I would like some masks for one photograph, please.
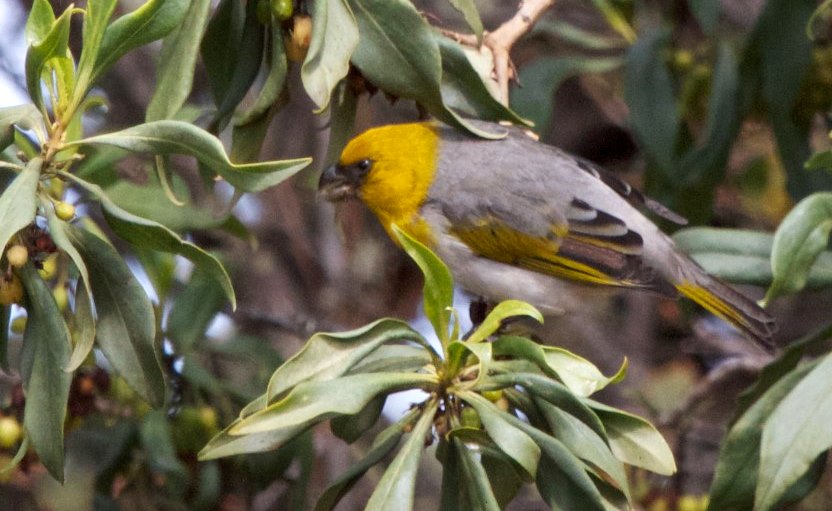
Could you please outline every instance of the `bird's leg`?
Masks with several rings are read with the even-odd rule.
[[[469,317],[472,324],[470,330],[463,335],[463,339],[468,339],[475,330],[480,326],[487,316],[489,312],[493,309],[493,305],[488,302],[483,296],[478,296],[472,300],[469,305]]]

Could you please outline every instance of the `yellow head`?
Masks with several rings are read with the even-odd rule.
[[[388,231],[393,223],[406,230],[418,221],[417,213],[427,196],[435,172],[438,159],[439,137],[435,126],[430,123],[412,123],[386,126],[371,129],[351,140],[344,149],[338,163],[324,171],[319,181],[319,191],[327,200],[336,201],[358,198],[376,215]]]

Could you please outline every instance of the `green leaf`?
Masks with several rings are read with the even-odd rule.
[[[120,208],[108,198],[100,187],[77,178],[72,174],[62,174],[73,181],[82,188],[94,195],[100,201],[106,221],[116,234],[130,243],[142,248],[177,254],[189,259],[198,267],[209,273],[219,283],[232,305],[236,309],[236,299],[230,279],[225,269],[216,257],[206,252],[194,244],[183,240],[175,233],[166,227],[150,220],[136,216]]]
[[[36,136],[39,141],[45,141],[47,137],[43,124],[43,118],[39,110],[31,103],[1,108],[0,109],[0,140],[8,140],[10,144],[13,141],[14,129],[15,125],[25,130],[31,130],[35,132]],[[0,147],[1,150],[6,147]]]
[[[17,175],[10,185],[5,189],[0,197],[0,246],[0,250],[4,251],[13,235],[34,221],[37,209],[37,199],[36,194],[43,161],[39,157],[29,161],[23,171]]]
[[[680,230],[673,236],[678,248],[689,255],[709,273],[730,282],[763,286],[768,286],[772,283],[773,275],[771,264],[771,255],[774,235],[767,233],[735,229],[709,228],[698,227]],[[816,288],[832,285],[832,251],[825,250],[817,256],[806,277],[806,288]]]
[[[498,503],[481,458],[476,457],[472,451],[458,438],[452,438],[455,445],[454,453],[459,457],[459,467],[465,479],[464,491],[468,494],[469,505],[464,508],[473,511],[499,511],[500,507]],[[539,448],[536,454],[539,458]],[[535,460],[535,468],[538,462]],[[457,490],[462,491],[463,487]]]
[[[365,507],[365,511],[409,510],[413,508],[416,477],[421,456],[424,450],[424,442],[427,435],[430,431],[438,404],[436,400],[431,400],[424,408],[419,419],[399,452],[387,468],[377,485]]]
[[[666,63],[661,55],[667,42],[668,34],[662,30],[657,30],[640,38],[629,50],[625,72],[625,84],[624,97],[630,109],[629,121],[646,154],[653,160],[668,179],[673,179],[677,157],[677,146],[680,130],[680,115],[674,93],[672,79]]]
[[[494,95],[500,94],[495,83],[494,90],[489,89],[486,80],[490,80],[490,75],[493,69],[493,59],[484,57],[478,50],[465,47],[434,31],[434,37],[439,47],[442,64],[442,74],[441,91],[444,102],[450,107],[477,118],[496,122],[506,120],[519,124],[531,125],[531,123],[498,101]]]
[[[87,297],[91,297],[90,279],[87,269],[81,256],[70,240],[68,231],[70,228],[70,224],[59,219],[56,214],[55,208],[51,201],[44,197],[40,198],[42,212],[46,217],[50,235],[56,246],[62,251],[68,255],[75,266],[81,278],[82,285],[85,287]]]
[[[420,268],[424,276],[423,303],[425,315],[431,323],[438,337],[444,345],[448,343],[450,312],[453,302],[453,282],[451,274],[446,265],[429,249],[393,224],[393,231],[402,247]]]
[[[127,180],[119,180],[115,184],[104,189],[106,196],[119,207],[136,216],[157,222],[176,232],[215,228],[220,226],[229,220],[228,216],[217,216],[216,207],[212,208],[188,204],[180,206],[172,203],[166,196],[162,187],[157,180],[153,179],[144,185],[139,185]],[[188,197],[187,186],[182,180],[173,178],[173,190],[177,197]]]
[[[591,407],[603,423],[611,449],[617,458],[625,463],[646,469],[662,475],[671,475],[676,472],[676,466],[672,451],[660,433],[645,419],[591,400],[586,400],[587,404]]]
[[[777,141],[779,157],[788,174],[787,187],[791,196],[798,200],[817,190],[832,188],[832,176],[824,173],[805,172],[804,165],[811,153],[809,142],[809,122],[799,120],[794,114],[804,81],[811,68],[812,56],[812,42],[805,36],[805,28],[818,4],[812,0],[769,0],[758,17],[754,30],[745,43],[745,53],[743,57],[744,83],[759,84],[759,89],[747,93],[762,101]],[[754,97],[745,100],[751,102]]]
[[[608,436],[601,421],[592,409],[585,404],[570,390],[561,383],[550,378],[539,374],[520,373],[513,371],[507,374],[500,374],[489,376],[477,390],[489,390],[493,387],[502,388],[519,385],[530,393],[543,399],[570,414],[578,418],[604,439]],[[497,362],[492,367],[496,370]]]
[[[604,376],[596,366],[587,360],[562,348],[547,346],[544,349],[546,363],[556,372],[566,386],[575,394],[586,397],[604,388],[611,383],[617,383],[625,376],[628,365],[626,357],[616,374],[610,377]]]
[[[806,34],[807,38],[813,41],[817,40],[818,36],[815,32],[818,25],[823,27],[822,22],[829,19],[830,11],[830,6],[832,6],[832,0],[824,0],[815,10],[807,23],[806,30]]]
[[[440,93],[441,63],[438,49],[429,26],[411,3],[404,0],[349,0],[356,20],[361,37],[352,57],[353,62],[367,79],[390,94],[415,99],[426,106],[441,102]]]
[[[227,93],[234,77],[235,64],[240,56],[240,48],[245,20],[245,7],[242,2],[233,0],[220,0],[208,24],[200,46],[200,53],[205,66],[208,82],[216,105],[220,104]],[[257,58],[261,58],[261,52],[258,52]]]
[[[429,365],[433,362],[429,352],[423,346],[399,345],[382,345],[366,356],[348,372],[352,374],[376,372],[417,372]]]
[[[772,234],[750,230],[702,227],[692,227],[679,230],[673,235],[673,239],[678,249],[695,258],[700,254],[707,254],[711,253],[755,257],[768,259],[770,257],[773,238]]]
[[[190,94],[193,82],[194,71],[202,37],[207,23],[212,0],[193,0],[177,28],[165,38],[157,70],[156,88],[147,109],[146,121],[154,121],[172,118],[180,109]]]
[[[466,22],[476,36],[478,41],[482,40],[484,28],[479,13],[473,0],[448,0],[456,10],[462,14]]]
[[[530,317],[543,324],[543,316],[535,307],[528,303],[516,300],[505,300],[492,309],[486,317],[473,333],[468,337],[467,342],[471,344],[481,342],[485,340],[499,329],[504,319],[515,317],[525,316]]]
[[[775,383],[752,405],[746,411],[733,426],[723,442],[710,491],[710,510],[752,509],[754,505],[760,459],[760,447],[764,424],[779,404],[795,387],[811,369],[815,367],[815,362],[799,367],[781,378]]]
[[[198,454],[198,458],[201,462],[239,454],[271,451],[279,448],[298,436],[308,429],[309,425],[300,424],[289,427],[275,429],[261,433],[239,436],[229,433],[241,423],[242,419],[237,419],[208,442]]]
[[[168,297],[175,282],[176,256],[161,252],[133,247],[133,254],[141,266],[157,296]]]
[[[386,396],[380,396],[370,401],[361,411],[354,415],[346,415],[333,418],[330,422],[330,426],[333,434],[342,440],[350,444],[354,442],[375,425],[381,415],[386,400]]]
[[[515,463],[510,460],[506,455],[493,448],[483,448],[481,452],[480,460],[490,483],[490,488],[499,506],[499,509],[505,509],[509,504],[517,495],[525,483]]]
[[[420,415],[418,409],[410,412],[397,422],[389,426],[376,437],[366,456],[356,463],[351,463],[349,468],[343,473],[322,493],[315,506],[314,511],[331,511],[349,490],[353,487],[360,477],[364,474],[373,466],[381,462],[398,444],[406,429],[410,428]]]
[[[523,84],[522,88],[513,87],[510,92],[511,103],[518,114],[532,123],[536,132],[542,134],[549,132],[554,108],[554,98],[556,90],[569,78],[584,73],[604,73],[620,67],[624,61],[619,57],[594,57],[590,58],[580,57],[558,57],[556,58],[541,58],[522,68],[519,74],[519,82]]]
[[[541,399],[537,398],[534,402],[540,410],[551,430],[553,436],[559,439],[574,455],[592,464],[600,472],[599,476],[605,480],[614,482],[616,487],[629,497],[628,481],[622,463],[614,456],[605,440],[579,419]]]
[[[604,35],[600,35],[591,31],[581,28],[565,20],[549,19],[544,19],[539,20],[532,30],[529,36],[543,35],[557,37],[570,44],[590,50],[621,50],[626,44],[621,38]]]
[[[798,365],[807,351],[815,351],[819,347],[824,346],[832,336],[832,324],[829,324],[791,343],[772,361],[762,368],[758,377],[754,384],[742,392],[738,399],[736,414],[737,418],[742,414],[771,387]]]
[[[448,124],[485,138],[495,138],[495,135],[476,128],[448,109],[443,102],[440,87],[442,71],[440,53],[431,28],[411,3],[405,0],[348,0],[356,19],[361,37],[352,57],[352,62],[368,80],[389,94],[416,100],[438,119]]]
[[[285,85],[287,70],[287,61],[283,39],[283,32],[280,24],[274,24],[271,28],[270,40],[271,46],[268,67],[268,73],[254,102],[249,109],[241,113],[234,123],[236,128],[256,122],[266,115],[278,100]],[[236,158],[232,149],[232,161],[249,161],[251,160]]]
[[[27,21],[24,33],[27,44],[32,44],[41,41],[46,38],[54,24],[56,19],[51,5],[48,0],[34,0]]]
[[[13,474],[14,470],[18,467],[28,452],[30,442],[29,437],[24,435],[19,447],[14,457],[4,466],[0,468],[0,476],[5,476]]]
[[[221,142],[211,134],[189,123],[178,121],[162,120],[138,125],[121,131],[97,136],[73,142],[67,145],[103,145],[116,146],[133,152],[157,155],[182,154],[194,157],[200,162],[221,176],[233,186],[245,192],[257,192],[280,183],[305,167],[311,162],[310,158],[242,164],[234,164],[228,158]]]
[[[89,293],[88,284],[84,282],[78,282],[75,289],[74,308],[70,324],[70,332],[74,347],[65,371],[72,372],[79,368],[87,358],[93,347],[96,333],[92,299]]]
[[[111,146],[104,146],[94,147],[91,146],[79,149],[78,153],[84,158],[73,166],[73,173],[79,178],[92,182],[101,186],[108,187],[122,180],[116,170],[116,164],[121,160],[125,158],[129,153],[122,149]]]
[[[581,357],[561,348],[541,345],[528,338],[515,336],[503,336],[494,341],[493,345],[496,356],[510,356],[530,361],[539,367],[543,372],[549,376],[557,378],[574,393],[582,397],[586,397],[621,379],[626,371],[627,364],[626,359],[616,375],[609,377],[604,376],[594,364]]]
[[[467,494],[464,490],[465,487],[460,483],[460,476],[459,455],[456,451],[460,448],[464,448],[462,442],[454,442],[456,430],[452,430],[448,436],[451,442],[444,438],[440,438],[436,452],[436,457],[442,465],[442,479],[440,495],[439,511],[455,511],[468,508]]]
[[[41,77],[50,59],[57,57],[65,57],[68,49],[68,42],[72,9],[67,9],[51,26],[48,33],[42,38],[30,45],[26,54],[25,65],[26,84],[29,95],[33,102],[42,112],[46,112],[41,89]]]
[[[495,442],[499,449],[516,462],[525,471],[524,478],[531,481],[536,473],[541,454],[541,450],[531,437],[511,424],[507,418],[511,416],[497,408],[485,407],[480,407],[476,409],[479,414],[482,423],[490,438]]]
[[[814,153],[804,165],[807,170],[819,170],[832,171],[832,150],[823,151]]]
[[[819,254],[827,248],[832,227],[832,193],[822,192],[811,195],[797,204],[781,223],[775,234],[772,248],[771,263],[774,281],[764,297],[767,303],[777,296],[789,293],[796,293],[806,286],[809,271]]]
[[[218,462],[207,462],[199,464],[196,485],[197,487],[196,492],[189,504],[190,508],[196,510],[204,510],[216,508],[220,503],[224,486],[223,472]]]
[[[322,163],[323,169],[337,162],[343,149],[354,134],[355,121],[358,99],[345,79],[336,86],[333,92],[332,99],[329,105],[330,115],[330,130],[326,156]]]
[[[8,351],[11,316],[11,305],[0,306],[0,369],[7,374],[11,374],[8,358]]]
[[[97,57],[91,81],[94,82],[124,55],[133,50],[165,36],[184,22],[190,4],[189,0],[149,0],[135,10],[119,18],[106,28]]]
[[[818,457],[832,447],[832,430],[828,427],[832,420],[832,354],[827,354],[780,402],[765,422],[762,433],[759,476],[755,501],[755,509],[766,510],[774,508],[791,487],[807,472]]]
[[[627,4],[623,4],[609,0],[592,0],[592,2],[602,15],[608,25],[630,44],[636,41],[637,37],[625,14],[620,10]]]
[[[536,479],[540,484],[542,467],[557,467],[558,473],[562,475],[556,498],[560,502],[570,501],[575,502],[580,502],[581,506],[563,507],[561,509],[603,510],[601,495],[589,476],[583,463],[566,448],[561,441],[541,431],[527,423],[509,414],[504,414],[506,421],[516,428],[523,431],[537,443],[543,455],[540,457]],[[495,413],[500,411],[496,406],[478,394],[466,391],[459,393],[460,398],[472,405],[481,416],[490,411]]]
[[[426,343],[419,334],[404,322],[392,319],[382,319],[353,331],[334,333],[317,333],[308,340],[300,351],[289,359],[275,371],[270,380],[267,393],[269,403],[279,398],[286,392],[302,382],[329,380],[342,376],[354,366],[363,360],[381,345],[393,341],[411,341]]]
[[[152,472],[161,473],[165,492],[182,497],[187,490],[190,477],[188,469],[177,455],[177,451],[172,439],[172,429],[164,411],[153,410],[143,417],[140,430],[141,443],[145,454],[148,467]]]
[[[445,364],[445,374],[457,375],[464,364],[468,364],[467,355],[470,354],[476,357],[477,361],[475,385],[482,381],[491,371],[490,367],[492,360],[492,343],[472,343],[465,341],[453,341],[448,345],[447,352],[447,360]]]
[[[257,76],[263,59],[264,43],[264,28],[257,18],[256,11],[257,1],[246,3],[245,17],[241,32],[238,37],[233,30],[228,30],[221,26],[213,25],[216,18],[210,23],[203,39],[202,53],[204,62],[217,61],[227,74],[227,78],[220,88],[214,90],[217,106],[217,110],[208,128],[210,132],[218,133],[226,126],[234,110],[244,97]],[[237,0],[230,0],[233,5],[241,5]],[[209,46],[209,41],[214,43]],[[212,68],[219,67],[215,64]]]
[[[28,316],[20,358],[20,368],[26,399],[24,414],[24,426],[35,450],[52,477],[63,483],[64,478],[64,424],[72,375],[64,371],[70,356],[70,334],[52,294],[30,262],[19,270],[26,293],[26,305]]]
[[[350,59],[359,42],[358,26],[353,14],[345,0],[315,0],[312,8],[313,26],[312,37],[308,51],[301,70],[301,76],[306,92],[321,111],[328,106],[333,89],[348,74]]]
[[[116,6],[117,0],[88,0],[83,18],[82,37],[82,49],[80,58],[78,62],[76,86],[72,98],[73,106],[69,111],[74,114],[74,107],[80,105],[90,88],[95,70],[95,65],[98,58],[107,25]],[[69,120],[64,118],[64,122]]]
[[[240,124],[233,126],[232,133],[232,141],[229,156],[232,161],[242,163],[259,161],[262,146],[275,115],[280,109],[283,102],[283,98],[289,98],[285,94],[277,103],[271,106],[259,117],[248,120],[246,124]],[[208,172],[204,170],[202,172],[203,176],[207,176]],[[235,197],[241,193],[237,190]]]
[[[167,336],[173,343],[177,353],[187,353],[193,348],[199,339],[203,337],[210,323],[225,303],[227,296],[217,280],[205,269],[197,267],[193,273],[184,289],[176,298],[168,316],[165,332]]]
[[[371,373],[344,376],[335,379],[322,381],[305,381],[293,387],[285,397],[246,417],[230,431],[230,435],[246,435],[301,426],[305,427],[339,415],[353,415],[360,412],[375,396],[412,389],[434,390],[438,383],[437,375],[408,373]]]
[[[575,509],[603,509],[603,497],[599,494],[595,496],[580,492],[571,482],[568,474],[555,460],[545,457],[540,462],[536,480],[536,485],[539,493],[544,502],[553,510],[564,511]]]
[[[741,117],[739,96],[740,80],[737,58],[732,44],[724,43],[719,46],[717,61],[714,67],[708,110],[707,122],[701,143],[684,153],[674,174],[677,180],[681,177],[687,184],[694,185],[704,180],[712,182],[724,177],[730,151],[741,127]]]
[[[96,337],[99,345],[107,358],[116,370],[136,392],[154,406],[160,406],[164,400],[164,381],[155,350],[155,317],[149,299],[123,259],[112,246],[85,229],[71,227],[69,231],[70,238],[88,267],[98,320]]]

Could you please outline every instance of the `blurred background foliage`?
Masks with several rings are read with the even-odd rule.
[[[138,156],[149,151],[100,139],[77,149],[85,156],[74,175],[101,188],[117,209],[168,227],[225,264],[236,292],[236,312],[216,275],[177,256],[111,238],[150,296],[167,388],[164,408],[152,409],[96,350],[67,381],[65,484],[60,486],[31,451],[1,477],[0,502],[10,509],[304,509],[370,446],[342,443],[325,427],[314,428],[277,452],[197,463],[196,452],[265,388],[272,371],[315,331],[346,330],[385,316],[418,318],[421,275],[358,204],[333,208],[314,200],[318,171],[334,159],[349,136],[373,125],[433,116],[466,129],[463,115],[531,122],[539,138],[603,165],[700,226],[721,228],[678,232],[679,243],[709,269],[735,282],[764,287],[781,278],[767,298],[780,326],[780,345],[803,339],[760,375],[769,358],[752,351],[725,326],[682,305],[648,296],[629,296],[596,305],[590,317],[547,322],[539,336],[584,356],[612,375],[626,355],[631,365],[625,382],[600,394],[605,401],[652,418],[673,447],[679,471],[669,478],[635,470],[629,474],[637,506],[652,511],[706,509],[709,494],[727,509],[751,509],[759,460],[717,458],[729,425],[746,409],[732,433],[735,444],[755,453],[765,438],[748,436],[791,389],[829,374],[823,363],[797,364],[807,356],[826,352],[832,268],[828,251],[830,170],[829,112],[832,101],[832,35],[827,14],[813,1],[795,0],[559,0],[511,50],[517,80],[510,89],[509,111],[499,102],[489,52],[453,42],[454,36],[493,30],[518,11],[514,2],[476,1],[458,1],[372,2],[192,0],[122,1],[115,6],[115,16],[153,7],[170,22],[156,33],[138,33],[133,52],[102,56],[107,71],[88,77],[92,83],[75,136],[110,133],[154,121],[191,121],[205,130],[189,138],[200,155],[212,134],[224,143],[231,162],[313,160],[290,180],[276,188],[236,179],[232,165],[219,183],[204,160],[193,161],[172,150],[162,163]],[[0,49],[5,81],[19,88],[20,103],[28,102],[24,23],[33,6],[25,0],[4,0],[0,7],[11,23]],[[798,509],[826,509],[832,500],[825,435],[819,435],[811,466],[791,470],[800,479],[780,493]],[[0,383],[0,459],[3,466],[19,452],[25,402],[21,376],[4,362]],[[41,273],[59,308],[76,310],[76,289],[66,290],[68,258],[57,259],[37,231],[29,236]],[[55,199],[74,205],[77,225],[117,230],[95,205],[88,188],[77,182],[55,192]],[[3,341],[15,366],[26,327],[20,307],[5,306]],[[437,464],[425,465],[417,491],[416,509],[436,509],[441,481]],[[371,469],[340,508],[360,509],[382,474]],[[69,53],[82,56],[81,16],[67,17]],[[38,145],[0,120],[1,136],[37,155]],[[713,482],[714,472],[731,475],[750,465],[754,478],[732,485]],[[792,228],[773,236],[753,231],[774,231],[794,205],[806,197]],[[413,58],[400,61],[381,36],[404,26],[392,46]],[[511,509],[536,509],[543,505],[521,492]],[[57,17],[70,7],[65,1],[52,3]],[[345,5],[351,6],[358,24],[346,21]],[[757,380],[739,407],[737,396]],[[802,233],[796,241],[782,240],[787,233]],[[2,173],[5,189],[12,174]]]

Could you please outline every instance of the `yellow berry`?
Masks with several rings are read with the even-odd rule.
[[[22,301],[24,293],[22,283],[14,273],[0,277],[0,305],[9,305],[13,303],[19,303]]]
[[[0,417],[0,448],[8,449],[17,444],[21,437],[22,433],[22,429],[20,424],[15,417]]]
[[[17,334],[22,334],[25,330],[26,325],[27,321],[27,316],[20,316],[11,321],[11,331]]]
[[[677,511],[698,511],[699,507],[699,503],[697,497],[693,495],[683,495],[678,498],[677,504]]]
[[[64,221],[69,221],[74,217],[75,213],[75,206],[69,203],[61,201],[55,202],[55,211],[58,218]]]
[[[67,290],[65,286],[58,286],[53,289],[53,295],[59,310],[63,310],[66,308],[68,301],[68,294]]]
[[[23,245],[15,244],[8,248],[6,252],[7,261],[12,268],[19,268],[26,264],[28,260],[28,250]]]
[[[694,57],[691,51],[682,49],[684,50],[679,50],[674,53],[673,58],[674,63],[679,69],[686,70],[690,68],[694,61]]]
[[[499,401],[503,396],[503,392],[502,388],[497,390],[487,391],[482,391],[481,395],[493,403]]]
[[[38,271],[41,277],[45,280],[49,280],[56,275],[57,267],[57,254],[53,254],[45,259],[42,264],[42,267]]]
[[[293,0],[271,0],[271,8],[274,15],[277,19],[281,21],[285,21],[292,17],[293,11]]]
[[[215,432],[218,430],[218,417],[215,409],[209,406],[203,406],[199,408],[199,415],[203,425],[208,431]]]
[[[120,404],[125,405],[132,403],[136,396],[134,392],[123,378],[119,377],[115,377],[112,381],[110,387],[110,394],[111,398]]]

